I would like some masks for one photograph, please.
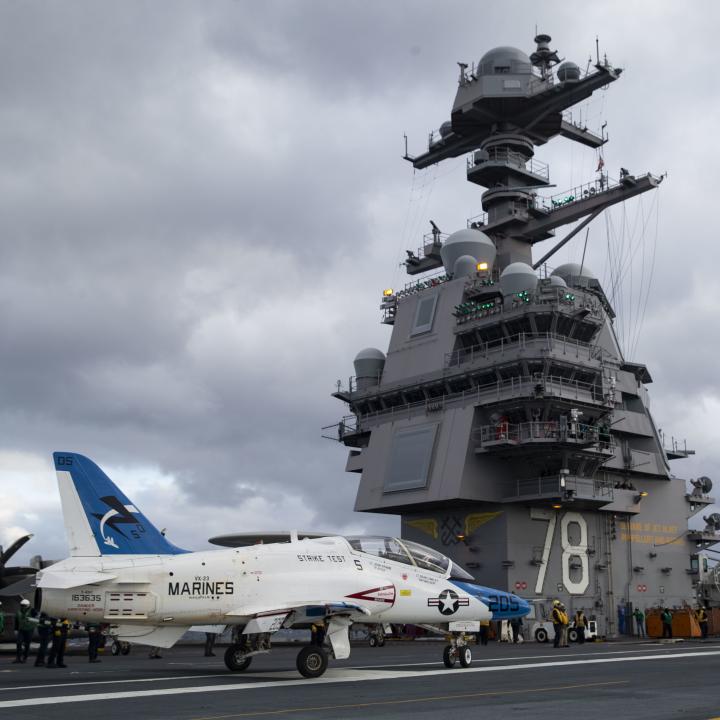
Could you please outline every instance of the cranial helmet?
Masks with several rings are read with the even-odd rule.
[[[557,599],[553,600],[553,606],[558,606],[560,605],[560,601]]]
[[[26,607],[30,606],[30,604],[29,600],[25,599],[23,599],[20,603],[21,606]]]

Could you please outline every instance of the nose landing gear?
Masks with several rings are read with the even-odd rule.
[[[443,659],[444,665],[448,668],[453,668],[458,661],[463,668],[471,667],[472,659],[472,655],[470,647],[467,644],[464,634],[452,635],[447,638],[451,642],[444,648],[443,655]]]

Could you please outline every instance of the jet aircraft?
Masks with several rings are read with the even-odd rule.
[[[529,603],[515,595],[476,584],[471,575],[437,551],[403,539],[388,537],[323,537],[300,540],[295,532],[290,542],[191,553],[170,543],[93,461],[77,453],[59,452],[53,454],[71,556],[36,574],[35,606],[51,615],[87,623],[109,623],[115,640],[169,648],[193,625],[231,625],[232,643],[225,653],[225,663],[232,672],[246,670],[255,654],[269,652],[273,633],[283,628],[300,628],[322,621],[326,628],[326,645],[305,646],[297,656],[297,668],[304,677],[320,677],[328,666],[328,654],[339,660],[350,656],[349,629],[353,622],[416,624],[447,632],[450,639],[442,656],[447,667],[470,665],[472,657],[464,634],[474,622],[525,616],[529,611]]]

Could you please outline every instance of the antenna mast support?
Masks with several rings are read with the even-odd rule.
[[[537,269],[568,242],[579,232],[585,227],[596,217],[601,213],[604,208],[599,208],[592,213],[563,239],[559,242],[547,253],[539,260],[532,265],[533,269]]]

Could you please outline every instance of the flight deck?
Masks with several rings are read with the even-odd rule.
[[[533,642],[516,645],[495,643],[475,649],[472,667],[448,671],[438,659],[438,642],[390,642],[383,648],[355,645],[351,659],[336,662],[321,679],[300,679],[295,669],[296,647],[278,647],[271,656],[258,656],[251,672],[236,675],[225,670],[221,657],[203,658],[200,646],[180,646],[163,652],[163,658],[154,661],[138,646],[127,656],[106,656],[100,664],[88,664],[86,655],[69,655],[66,669],[49,669],[11,664],[11,655],[0,656],[0,716],[19,720],[101,716],[106,720],[134,718],[180,718],[184,720],[229,720],[233,718],[385,718],[476,717],[479,709],[488,714],[530,718],[582,714],[584,719],[615,717],[652,718],[712,718],[720,714],[720,694],[715,683],[720,665],[720,641],[586,643],[563,649]]]

